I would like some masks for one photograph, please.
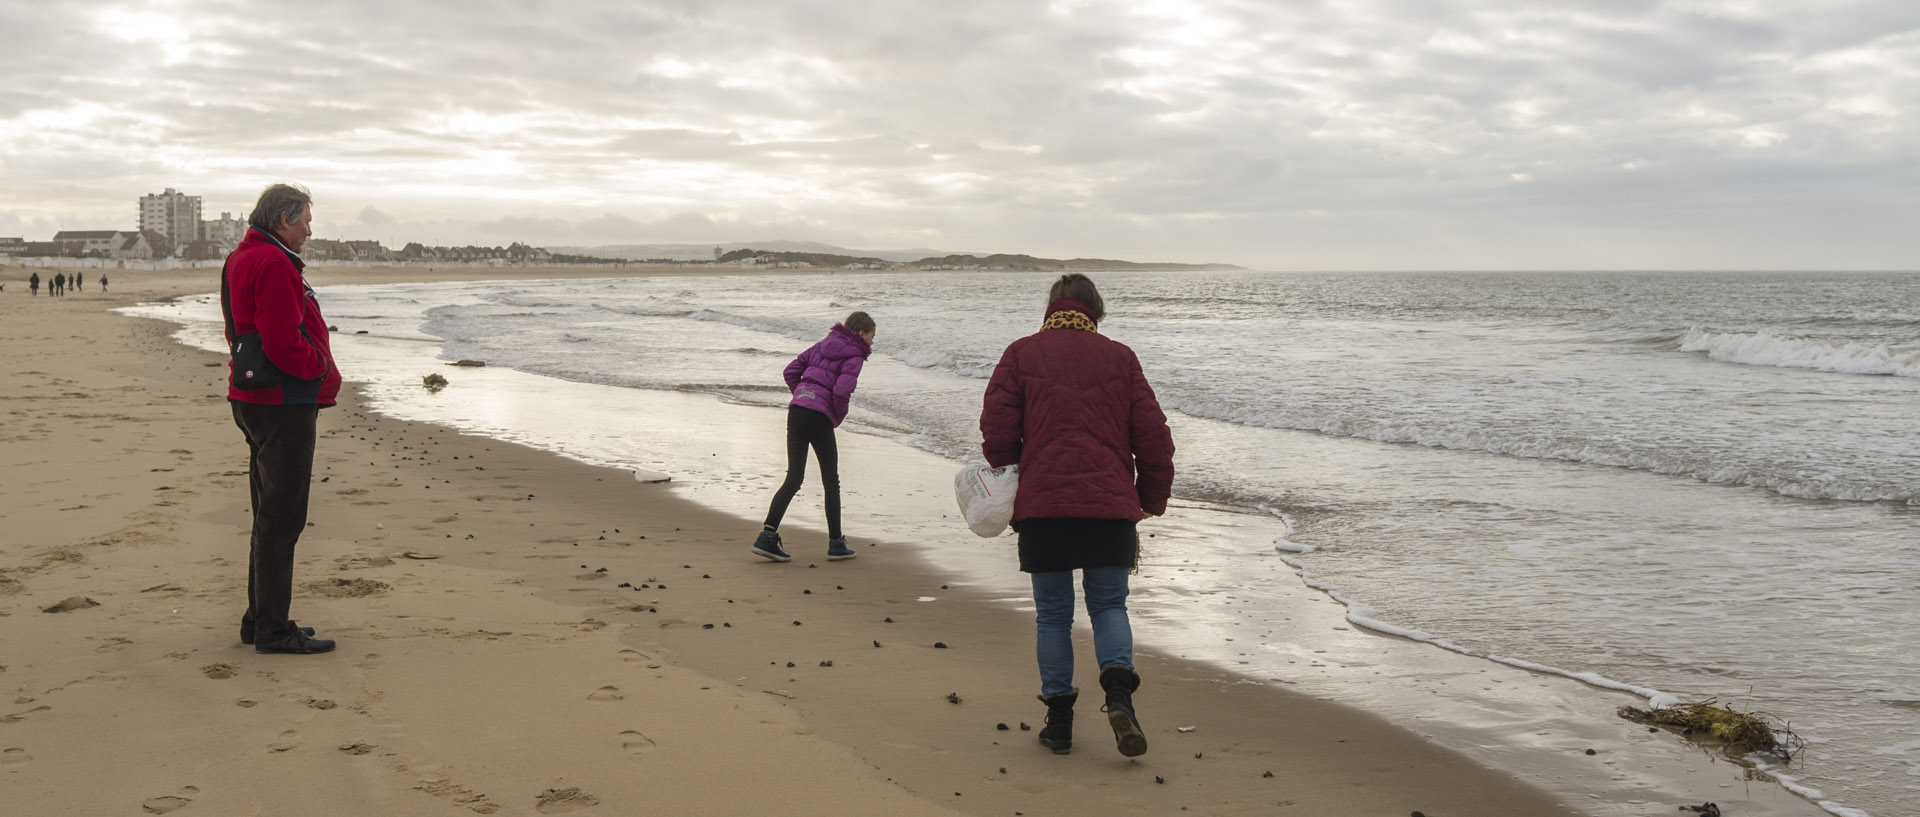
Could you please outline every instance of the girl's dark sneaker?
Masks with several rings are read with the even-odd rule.
[[[828,556],[829,561],[836,561],[850,559],[856,557],[857,553],[847,546],[845,536],[830,538]]]
[[[776,562],[786,562],[792,558],[781,547],[781,539],[777,532],[763,529],[756,539],[751,549],[753,553]]]

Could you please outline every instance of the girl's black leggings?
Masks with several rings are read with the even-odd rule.
[[[818,458],[825,497],[825,508],[830,538],[841,538],[840,490],[837,467],[837,450],[832,419],[817,411],[796,406],[789,406],[787,425],[788,468],[785,480],[774,496],[765,523],[766,528],[777,529],[791,501],[803,483],[808,451],[810,446]]]

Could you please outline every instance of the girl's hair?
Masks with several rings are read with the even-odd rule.
[[[1076,300],[1094,312],[1089,317],[1097,323],[1104,318],[1104,303],[1095,285],[1086,275],[1078,273],[1069,273],[1061,276],[1051,287],[1048,298],[1050,303],[1063,299]]]
[[[848,316],[843,323],[847,328],[856,332],[875,332],[877,323],[864,311],[855,311]]]

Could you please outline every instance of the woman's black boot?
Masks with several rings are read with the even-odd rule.
[[[1140,687],[1140,676],[1133,670],[1125,667],[1116,666],[1102,669],[1099,682],[1106,693],[1106,702],[1103,707],[1116,738],[1118,750],[1125,756],[1134,757],[1144,754],[1147,749],[1147,742],[1134,710],[1131,695]]]
[[[1072,738],[1073,709],[1078,697],[1079,689],[1075,688],[1065,693],[1039,696],[1039,700],[1047,706],[1045,725],[1039,734],[1039,742],[1050,749],[1056,754],[1070,754]]]

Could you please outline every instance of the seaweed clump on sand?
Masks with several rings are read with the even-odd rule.
[[[431,392],[437,392],[449,385],[448,380],[438,373],[422,376],[423,386]]]
[[[1707,699],[1648,710],[1629,706],[1621,707],[1617,714],[1638,723],[1667,728],[1697,743],[1718,747],[1729,759],[1740,760],[1752,754],[1764,755],[1788,764],[1804,747],[1804,741],[1783,722],[1765,713],[1741,713]]]

